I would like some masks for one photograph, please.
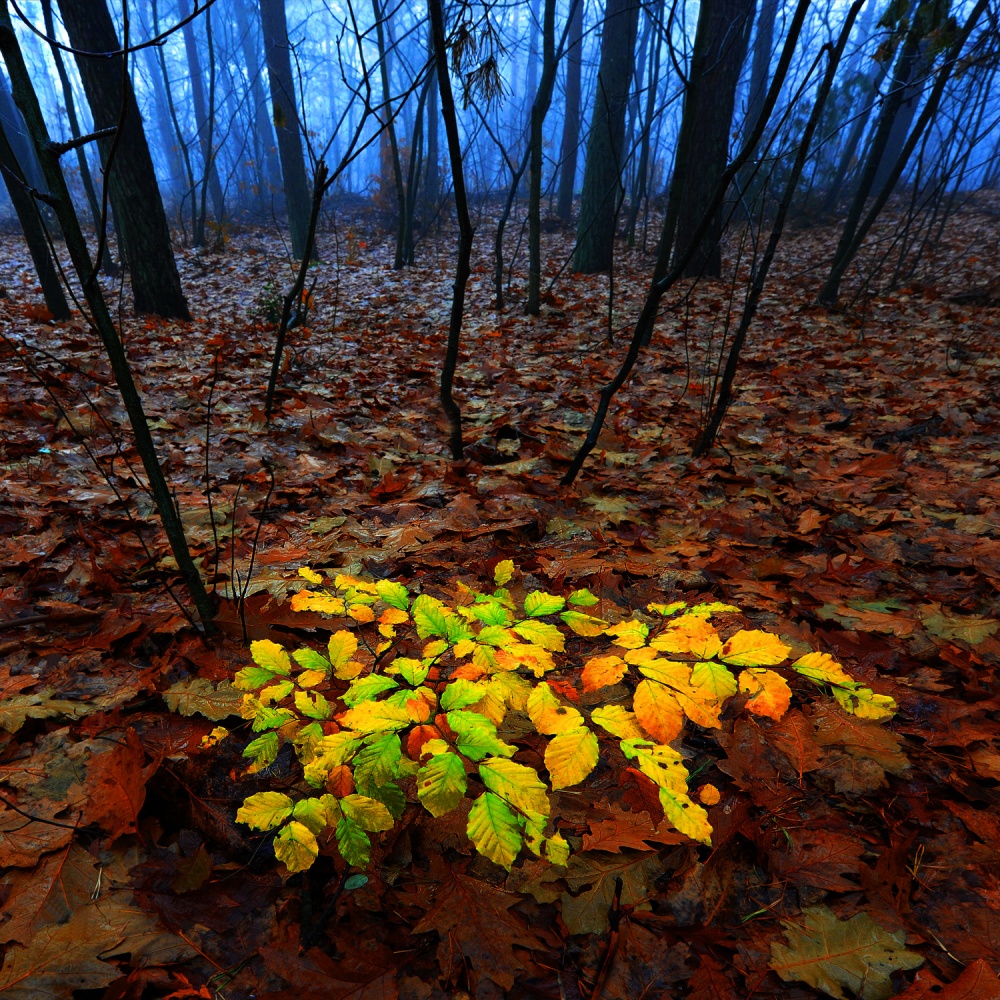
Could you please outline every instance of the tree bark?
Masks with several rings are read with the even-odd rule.
[[[44,223],[36,201],[28,191],[29,186],[7,134],[6,120],[0,122],[0,169],[11,201],[16,213],[38,276],[46,306],[55,320],[70,319],[71,313],[50,248]],[[12,100],[4,82],[0,86],[0,99]]]
[[[98,140],[109,196],[123,244],[122,251],[129,268],[136,313],[154,313],[169,318],[190,319],[172,250],[169,229],[132,84],[120,54],[109,57],[78,54],[76,60],[93,116],[95,130],[121,126],[115,137]],[[105,0],[60,0],[63,22],[73,47],[84,52],[120,52],[121,46]],[[88,275],[83,280],[92,283],[93,278]]]
[[[441,100],[441,111],[447,138],[456,214],[460,233],[446,353],[440,384],[440,401],[450,426],[450,446],[455,461],[462,460],[463,452],[461,411],[453,396],[453,382],[457,366],[467,284],[471,271],[470,263],[474,232],[469,211],[464,175],[461,143],[450,77],[442,0],[428,0],[435,64]]]
[[[270,85],[273,113],[272,118],[277,135],[293,257],[301,259],[307,244],[311,201],[302,145],[302,132],[298,114],[296,92],[292,70],[284,0],[259,0],[266,61]]]
[[[573,262],[574,270],[585,273],[609,272],[612,266],[616,217],[621,198],[624,157],[625,119],[629,87],[633,74],[639,6],[638,0],[607,0],[591,129],[588,141],[576,247]]]
[[[729,139],[737,86],[746,51],[755,0],[702,0],[685,95],[684,106],[664,227],[655,274],[658,279],[668,272],[671,260],[686,254],[728,161]],[[723,213],[720,205],[689,260],[684,276],[718,276],[722,273],[720,241],[723,228]]]
[[[565,88],[565,106],[560,155],[561,163],[556,215],[567,224],[571,221],[578,157],[582,79],[583,0],[575,0],[570,15],[569,40],[566,58],[567,69]]]

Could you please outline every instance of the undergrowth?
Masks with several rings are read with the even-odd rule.
[[[350,626],[333,630],[324,652],[305,647],[290,651],[268,639],[251,643],[252,665],[239,670],[233,682],[243,695],[242,714],[259,734],[244,750],[253,774],[268,768],[285,744],[292,744],[302,772],[293,794],[267,790],[247,797],[236,818],[256,830],[275,831],[274,852],[291,872],[308,869],[323,850],[335,848],[352,867],[370,864],[371,835],[391,829],[410,803],[438,818],[470,799],[466,832],[477,851],[509,870],[523,849],[564,866],[572,849],[551,809],[550,793],[585,783],[605,750],[616,745],[630,765],[653,783],[668,823],[694,841],[711,844],[712,829],[705,806],[718,801],[718,790],[706,784],[693,799],[680,742],[687,724],[716,729],[727,707],[780,721],[793,696],[786,677],[800,676],[827,690],[846,711],[867,719],[888,719],[896,709],[894,701],[855,681],[825,652],[808,652],[786,666],[793,649],[771,632],[728,626],[740,609],[720,602],[654,604],[624,620],[611,622],[589,612],[600,602],[587,589],[564,596],[510,587],[516,568],[506,560],[495,568],[493,592],[484,593],[457,582],[450,603],[426,594],[412,596],[402,583],[385,580],[373,583],[341,575],[329,582],[310,568],[299,573],[313,587],[294,594],[292,609],[323,613]],[[531,753],[525,733],[544,742],[544,753]]]

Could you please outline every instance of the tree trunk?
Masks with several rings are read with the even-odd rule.
[[[306,248],[311,200],[302,145],[302,138],[292,69],[285,11],[285,0],[260,0],[260,7],[266,62],[269,77],[273,114],[272,119],[276,130],[287,209],[293,256],[300,260]]]
[[[641,207],[647,196],[652,127],[658,97],[660,68],[661,40],[661,25],[664,6],[664,0],[655,0],[651,13],[651,49],[649,53],[650,64],[646,98],[646,105],[640,141],[640,153],[636,173],[636,182],[625,231],[628,246],[634,246],[636,224]]]
[[[573,0],[570,15],[569,41],[566,59],[567,67],[565,90],[565,115],[563,125],[560,157],[561,161],[560,176],[556,211],[559,218],[567,224],[571,221],[577,167],[580,124],[580,110],[581,100],[583,16],[584,0]]]
[[[391,101],[391,90],[389,56],[385,41],[386,32],[379,0],[372,0],[373,14],[375,18],[380,66],[381,83],[383,95],[382,114],[383,128],[388,137],[393,171],[393,177],[397,200],[397,235],[394,259],[394,270],[402,269],[405,239],[407,202]]]
[[[541,204],[543,153],[543,124],[551,102],[556,70],[555,37],[555,0],[545,0],[542,31],[543,51],[543,68],[541,85],[535,94],[531,109],[530,129],[529,194],[528,216],[529,222],[529,269],[528,292],[526,310],[529,315],[540,315],[541,257]]]
[[[250,97],[253,104],[253,119],[255,131],[255,142],[254,146],[259,167],[258,197],[262,206],[269,207],[271,197],[276,195],[283,200],[281,172],[273,126],[261,80],[261,51],[256,21],[247,7],[247,0],[234,0],[234,14],[250,88]]]
[[[101,338],[133,432],[136,446],[149,482],[149,488],[180,572],[188,588],[206,632],[211,631],[214,607],[188,549],[182,523],[158,459],[155,446],[122,342],[112,320],[99,283],[90,279],[94,271],[79,222],[72,204],[56,151],[52,148],[38,101],[11,22],[6,0],[0,0],[0,50],[11,81],[14,97],[24,118],[40,161],[51,202],[66,240],[66,246],[81,281],[96,329]]]
[[[438,88],[431,85],[427,95],[426,112],[426,176],[424,192],[425,209],[424,214],[429,218],[436,213],[441,196],[439,130],[439,111]],[[433,39],[429,39],[431,57],[434,57]]]
[[[737,86],[746,51],[755,0],[702,0],[686,90],[665,222],[655,274],[658,279],[668,272],[671,260],[686,254],[728,161],[729,140]],[[720,241],[723,229],[723,213],[721,205],[716,210],[685,271],[685,276],[718,276],[722,273]]]
[[[130,274],[136,312],[186,320],[190,318],[173,255],[168,224],[130,78],[123,70],[123,56],[91,56],[76,54],[76,60],[91,109],[96,131],[121,125],[114,137],[99,140],[104,174]],[[108,53],[121,51],[121,44],[104,0],[60,0],[63,22],[73,48],[86,52]]]
[[[0,171],[17,216],[38,276],[46,306],[55,320],[70,319],[71,313],[50,248],[44,223],[37,204],[28,190],[28,183],[7,134],[6,115],[0,115],[0,162]],[[5,79],[0,89],[0,99],[12,100],[6,89]]]
[[[983,12],[988,9],[989,0],[977,0],[963,27],[955,33],[954,40],[946,51],[930,94],[902,149],[867,213],[862,217],[886,148],[886,143],[893,124],[894,110],[902,100],[902,88],[893,88],[887,97],[859,186],[849,211],[828,278],[817,298],[822,305],[834,306],[839,296],[840,284],[847,269],[885,204],[893,188],[905,170],[907,162],[922,134],[936,113],[946,84],[954,69],[965,43]],[[909,35],[900,56],[895,79],[905,81],[908,77],[909,67],[904,60],[917,58],[918,48]],[[919,29],[920,14],[918,10],[911,33]]]
[[[190,21],[181,28],[188,65],[197,134],[202,155],[202,174],[200,185],[203,192],[206,186],[211,196],[216,223],[222,223],[225,213],[224,195],[218,174],[212,140],[214,106],[214,85],[210,89],[210,94],[206,97],[205,87],[194,22]],[[203,245],[205,238],[206,214],[202,208],[197,214],[196,227],[192,241],[195,246]],[[183,19],[191,14],[190,0],[181,0],[179,11]],[[207,9],[204,16],[211,46],[211,9]],[[214,64],[210,70],[214,79]]]
[[[760,114],[766,94],[773,46],[774,30],[778,4],[776,0],[762,0],[754,40],[750,80],[748,91],[746,116],[743,124],[742,135],[748,134],[754,127]],[[736,184],[737,197],[742,201],[747,217],[751,214],[750,208],[765,183],[767,174],[756,161],[758,152],[754,150],[746,166],[738,178]]]
[[[464,177],[461,143],[450,77],[442,0],[428,0],[436,70],[441,100],[441,111],[446,130],[456,214],[460,233],[446,354],[441,376],[440,402],[450,424],[450,445],[453,458],[458,462],[463,456],[461,412],[453,397],[452,389],[458,358],[467,284],[471,271],[470,263],[474,231],[471,223]]]
[[[588,142],[576,248],[573,264],[575,270],[585,273],[609,272],[612,265],[616,217],[621,197],[625,123],[629,86],[633,73],[639,6],[638,0],[607,0],[591,129]]]

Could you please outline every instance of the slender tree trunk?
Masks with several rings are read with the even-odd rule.
[[[426,110],[426,176],[424,194],[425,209],[424,213],[428,218],[437,212],[441,196],[439,126],[440,113],[439,108],[438,88],[432,86],[428,92]],[[434,58],[433,38],[429,38],[429,47],[431,58]]]
[[[545,0],[542,34],[543,52],[543,68],[541,84],[535,94],[531,109],[530,132],[529,201],[528,209],[529,229],[529,262],[528,291],[526,311],[530,315],[539,315],[541,300],[541,203],[543,156],[543,125],[551,102],[556,70],[555,35],[555,0]]]
[[[747,109],[742,131],[744,135],[752,130],[759,116],[766,95],[773,45],[775,23],[778,4],[777,0],[761,0],[753,46],[751,72],[748,92]],[[751,214],[750,208],[766,180],[766,173],[756,161],[757,153],[756,149],[736,182],[737,195],[745,206],[747,218]]]
[[[450,426],[450,447],[455,461],[462,460],[463,452],[461,412],[453,397],[453,382],[457,366],[467,284],[471,271],[470,263],[474,232],[469,211],[464,175],[461,143],[449,71],[443,5],[442,0],[428,0],[435,62],[450,161],[456,214],[460,234],[446,354],[441,376],[440,401]]]
[[[216,222],[221,223],[225,215],[224,196],[215,161],[212,139],[214,111],[214,59],[210,58],[210,72],[212,79],[210,94],[206,96],[204,78],[195,30],[194,22],[189,22],[182,27],[182,33],[188,66],[196,128],[202,155],[202,176],[200,182],[201,198],[204,203],[206,187],[211,196]],[[201,208],[197,214],[195,231],[192,240],[195,246],[203,245],[205,238],[206,216],[205,208]],[[204,14],[209,46],[212,47],[211,26],[211,7]],[[190,0],[181,0],[179,9],[182,19],[191,14]]]
[[[253,104],[253,119],[255,131],[255,149],[261,165],[261,182],[257,185],[260,204],[265,208],[270,206],[272,197],[276,196],[283,200],[281,171],[273,125],[268,109],[268,104],[261,81],[262,77],[261,52],[257,21],[247,6],[247,0],[234,0],[233,10],[250,89],[250,97]]]
[[[6,122],[0,122],[0,169],[11,201],[16,213],[39,279],[46,307],[56,320],[70,319],[71,313],[50,248],[45,226],[38,206],[29,191],[29,186],[13,148],[8,140]],[[6,92],[4,80],[3,96],[10,97]]]
[[[57,153],[50,142],[40,107],[11,22],[6,0],[0,0],[0,51],[11,79],[13,94],[23,116],[40,160],[52,205],[64,234],[67,249],[81,281],[96,329],[101,338],[128,416],[154,501],[181,575],[187,586],[206,632],[211,630],[214,607],[188,548],[182,523],[158,459],[155,446],[122,342],[112,320],[99,283],[92,279],[94,268],[62,172]]]
[[[637,318],[628,348],[616,374],[602,389],[591,426],[562,480],[561,485],[572,485],[587,457],[596,445],[611,403],[616,393],[629,379],[644,344],[649,342],[654,328],[660,300],[667,290],[679,280],[709,227],[714,214],[722,205],[729,186],[763,135],[764,122],[773,111],[793,58],[811,0],[799,0],[791,19],[785,44],[758,123],[719,180],[716,189],[687,251],[682,254],[668,274],[652,281],[644,304]]]
[[[380,73],[383,98],[382,113],[383,127],[388,136],[392,161],[394,183],[397,199],[397,235],[393,269],[402,270],[406,220],[406,196],[391,100],[391,91],[389,57],[385,41],[386,32],[379,0],[372,0],[373,13],[375,20],[380,61]]]
[[[923,132],[936,114],[945,86],[978,19],[988,8],[989,0],[977,0],[966,21],[945,53],[943,63],[939,69],[933,87],[921,112],[884,183],[866,214],[862,215],[885,149],[885,141],[892,126],[892,113],[884,107],[860,184],[848,214],[829,275],[817,298],[820,303],[829,306],[836,305],[843,276],[888,199],[891,192],[906,168],[907,163]],[[905,43],[896,77],[905,81],[909,69],[902,60],[916,57],[916,47]],[[886,99],[887,106],[895,90]]]
[[[707,205],[711,200],[719,177],[726,168],[736,89],[744,59],[754,10],[754,0],[702,0],[687,85],[664,229],[655,275],[660,278],[669,270],[671,258],[687,253],[695,230],[699,229]],[[718,276],[722,273],[720,241],[723,228],[723,213],[720,205],[689,262],[685,276]]]
[[[640,152],[636,175],[636,183],[626,227],[626,236],[629,246],[635,246],[635,230],[639,212],[647,196],[652,127],[658,99],[661,45],[661,25],[664,7],[664,0],[655,0],[651,15],[651,41],[649,82],[647,88],[645,113],[640,140]]]
[[[574,0],[570,14],[569,42],[566,59],[567,68],[565,90],[565,115],[563,125],[560,157],[561,161],[560,177],[556,212],[559,218],[567,224],[571,222],[573,198],[575,189],[579,142],[582,68],[584,0]]]
[[[714,389],[714,405],[707,421],[695,443],[692,453],[695,457],[705,454],[715,441],[733,397],[732,392],[738,369],[739,358],[765,286],[768,274],[784,230],[784,225],[817,128],[819,124],[854,22],[866,0],[855,0],[848,11],[838,39],[829,57],[828,65],[815,97],[812,111],[798,143],[795,159],[769,235],[768,242],[762,258],[753,268],[753,277],[738,327],[728,350],[721,377]],[[760,118],[761,101],[755,121]]]
[[[119,128],[114,137],[99,140],[106,183],[123,243],[123,254],[130,271],[136,313],[153,313],[169,318],[190,319],[172,251],[169,228],[135,96],[121,55],[96,57],[79,54],[75,57],[92,112],[95,129]],[[63,22],[73,47],[84,52],[113,53],[122,48],[105,0],[60,0]]]
[[[638,0],[607,0],[592,123],[587,149],[576,249],[573,261],[574,270],[585,273],[609,272],[612,266],[616,218],[621,196],[624,159],[625,119],[629,87],[633,73],[639,6]]]
[[[266,59],[272,100],[273,120],[276,129],[293,255],[297,259],[302,257],[306,247],[311,201],[302,145],[302,134],[297,107],[296,92],[292,70],[285,10],[285,0],[260,0],[260,9]]]

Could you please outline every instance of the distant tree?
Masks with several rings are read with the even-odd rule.
[[[396,223],[397,235],[394,258],[394,269],[402,269],[404,262],[404,251],[407,201],[391,97],[390,67],[389,50],[386,44],[386,26],[379,0],[371,0],[378,44],[380,76],[382,91],[382,102],[379,117],[382,123],[382,136],[387,139],[393,174],[393,180],[397,201],[397,216]]]
[[[578,0],[571,7],[568,44],[566,58],[565,105],[560,154],[561,163],[557,202],[557,216],[566,223],[570,223],[575,188],[580,134],[580,111],[582,92],[582,66],[584,1]]]
[[[592,122],[588,140],[581,203],[577,231],[577,246],[573,261],[575,270],[585,273],[608,272],[612,265],[616,219],[621,200],[624,161],[625,119],[630,81],[633,75],[639,6],[638,0],[607,0],[601,44],[601,55],[594,100]]]
[[[210,193],[216,223],[221,223],[225,216],[225,201],[216,163],[216,153],[213,142],[216,95],[216,73],[212,27],[212,8],[208,7],[203,16],[208,47],[209,85],[207,93],[195,29],[195,22],[187,20],[181,28],[189,72],[188,76],[195,115],[196,129],[202,156],[202,174],[199,185],[200,201],[195,216],[195,228],[193,234],[193,244],[198,247],[204,243],[207,218],[206,196]],[[189,0],[179,0],[179,11],[182,19],[186,19],[192,12]]]
[[[272,118],[277,136],[293,256],[300,259],[305,251],[309,224],[311,200],[302,143],[303,136],[300,122],[293,74],[284,0],[260,0],[261,21],[272,103]]]
[[[130,76],[125,72],[121,53],[121,45],[105,0],[60,0],[59,5],[92,113],[95,130],[117,129],[114,135],[98,139],[104,173],[123,246],[123,255],[129,268],[135,308],[138,313],[152,313],[171,318],[190,319],[171,247],[170,233]]]
[[[754,13],[754,0],[702,0],[685,91],[684,105],[663,231],[655,273],[657,280],[669,272],[671,260],[687,254],[729,160],[729,142],[736,93]],[[718,276],[721,272],[720,240],[723,228],[723,213],[720,205],[713,215],[685,269],[686,276]]]
[[[243,59],[251,104],[251,112],[254,130],[254,164],[257,175],[257,194],[261,207],[270,207],[272,196],[277,195],[282,201],[280,206],[284,209],[281,171],[273,125],[262,83],[262,53],[258,18],[253,17],[248,0],[234,0],[232,11]]]
[[[828,306],[836,305],[843,276],[906,168],[908,162],[922,134],[937,113],[945,87],[978,20],[989,7],[989,0],[978,0],[967,16],[964,26],[958,29],[951,25],[943,37],[949,40],[929,94],[918,117],[887,172],[883,168],[898,111],[902,107],[914,60],[922,58],[920,42],[931,26],[942,27],[940,0],[924,0],[914,17],[901,48],[893,74],[893,84],[885,100],[868,147],[868,153],[844,225],[827,279],[819,293],[818,300]],[[883,183],[876,188],[876,181],[881,178]]]

